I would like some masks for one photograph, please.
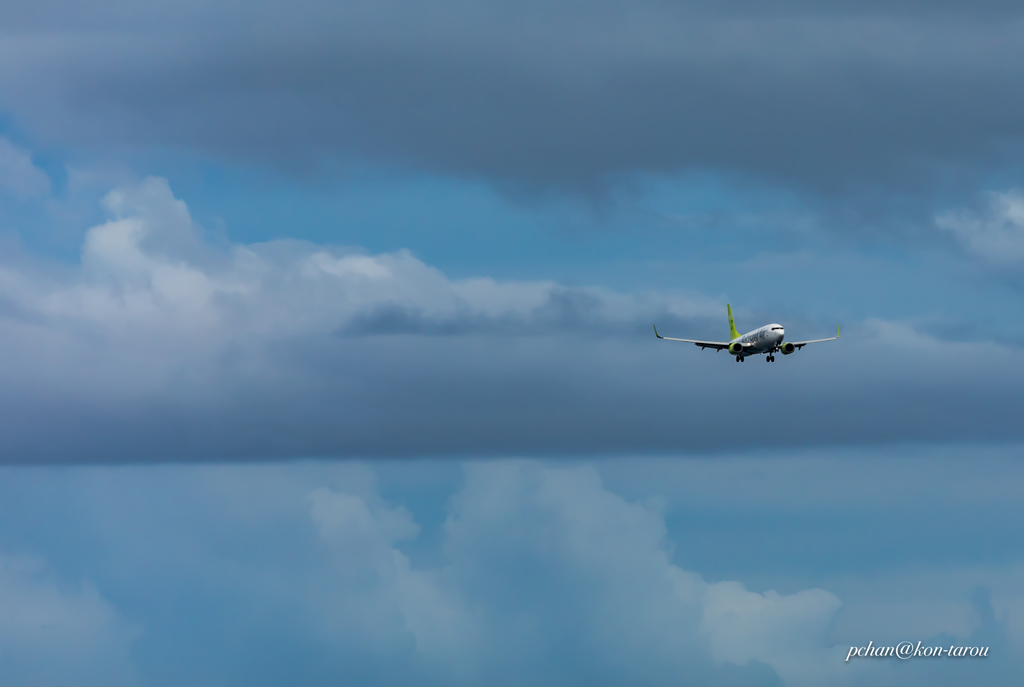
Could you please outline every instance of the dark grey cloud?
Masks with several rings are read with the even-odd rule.
[[[10,462],[78,462],[279,458],[293,456],[560,455],[685,452],[894,442],[1019,441],[1020,374],[1012,362],[1018,353],[1008,351],[987,360],[985,354],[930,355],[922,361],[913,352],[855,341],[822,353],[803,353],[770,366],[756,359],[738,366],[727,357],[640,340],[620,345],[596,344],[578,336],[525,340],[385,336],[353,347],[332,339],[276,351],[258,372],[244,376],[227,368],[173,375],[156,394],[136,389],[137,397],[112,400],[75,397],[77,389],[32,389],[10,384],[3,395],[3,460]]]
[[[647,334],[651,326],[649,322],[636,320],[631,316],[628,321],[607,319],[607,304],[597,291],[556,286],[550,289],[538,305],[522,312],[486,315],[464,306],[454,312],[440,315],[426,313],[422,308],[394,302],[385,303],[357,313],[339,329],[339,334],[346,336],[403,335],[436,336],[477,335],[522,337],[569,333],[621,337],[625,335]],[[644,312],[665,326],[711,329],[722,323],[709,317],[679,317],[665,308],[653,304],[655,309]]]
[[[470,177],[526,188],[595,188],[624,175],[708,168],[815,190],[922,189],[937,181],[1019,163],[1024,101],[1015,85],[1022,77],[1024,17],[1014,4],[898,3],[786,3],[767,9],[751,2],[710,8],[694,3],[372,3],[156,4],[141,12],[117,3],[104,3],[84,15],[71,4],[7,6],[0,49],[9,68],[0,80],[0,105],[14,114],[19,125],[56,144],[111,146],[179,146],[232,159],[303,169],[353,160]]]

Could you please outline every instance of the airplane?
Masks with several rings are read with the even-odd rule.
[[[840,330],[837,326],[837,337],[798,342],[784,342],[784,328],[776,323],[766,325],[741,336],[736,330],[730,304],[727,304],[731,338],[729,342],[717,342],[664,337],[659,334],[655,324],[654,329],[657,338],[694,344],[702,349],[728,350],[735,358],[736,362],[743,362],[745,358],[755,355],[766,355],[766,362],[775,362],[775,352],[781,351],[783,355],[789,355],[809,344],[840,339]]]

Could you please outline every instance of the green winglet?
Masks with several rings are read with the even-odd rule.
[[[837,339],[840,338],[840,326],[837,325]]]
[[[659,336],[661,335],[657,333],[656,325],[652,325],[654,326],[654,331],[656,335],[657,338],[662,339],[663,337]]]
[[[730,330],[730,341],[739,338],[740,335],[737,331],[735,326],[730,304],[727,304],[727,308],[729,320]]]

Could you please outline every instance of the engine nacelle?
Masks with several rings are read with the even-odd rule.
[[[734,342],[729,345],[728,349],[731,354],[735,355],[739,355],[743,353],[744,348],[741,342]]]
[[[785,355],[789,355],[793,353],[797,350],[796,346],[791,342],[784,342],[780,347],[780,351]]]

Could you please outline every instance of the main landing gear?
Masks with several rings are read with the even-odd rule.
[[[745,357],[743,356],[737,355],[736,358],[736,362],[743,362],[745,361]]]
[[[773,362],[776,360],[775,359],[774,355],[770,354],[766,356],[766,362]]]

